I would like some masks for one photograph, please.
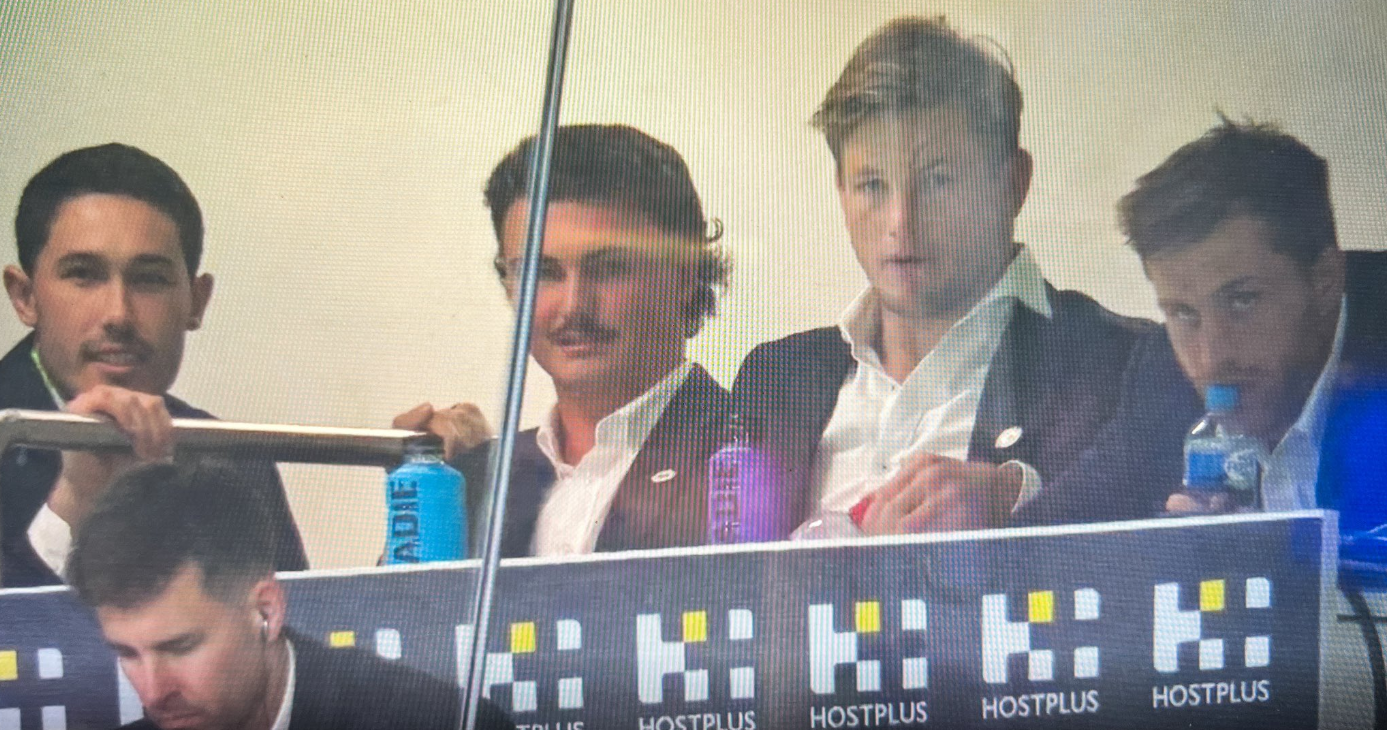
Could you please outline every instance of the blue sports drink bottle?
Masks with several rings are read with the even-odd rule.
[[[464,480],[461,473],[443,461],[440,447],[434,443],[408,447],[403,463],[388,475],[386,486],[388,518],[385,561],[386,565],[463,559],[467,557],[467,524],[465,503],[463,498]]]

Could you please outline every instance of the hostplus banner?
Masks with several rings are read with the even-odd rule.
[[[535,730],[742,730],[791,728],[1214,727],[1305,728],[1317,724],[1322,606],[1333,583],[1333,516],[1306,512],[985,532],[841,543],[683,549],[555,561],[508,560],[499,571],[483,691],[522,727]],[[468,614],[476,573],[474,562],[449,565],[284,575],[292,626],[337,648],[365,650],[456,681],[474,630]],[[140,716],[139,703],[90,616],[64,589],[0,592],[0,730],[112,727]]]

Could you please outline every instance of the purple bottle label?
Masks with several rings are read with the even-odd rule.
[[[724,544],[771,541],[782,538],[782,506],[770,461],[764,453],[743,443],[731,443],[713,454],[709,461],[708,522],[708,537],[711,544]]]

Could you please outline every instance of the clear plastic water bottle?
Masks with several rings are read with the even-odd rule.
[[[385,560],[386,565],[462,559],[466,557],[467,525],[463,475],[443,461],[441,448],[438,444],[426,443],[407,447],[404,463],[389,474],[386,484],[386,495],[388,515]]]
[[[730,417],[728,428],[729,442],[709,458],[707,510],[708,542],[712,544],[725,544],[769,541],[781,539],[783,505],[771,461],[760,446],[761,430],[753,420],[735,413]]]
[[[1184,486],[1186,490],[1207,493],[1226,491],[1237,505],[1246,507],[1256,503],[1260,495],[1260,477],[1265,448],[1257,438],[1248,435],[1236,417],[1239,395],[1237,385],[1213,384],[1206,388],[1205,397],[1206,415],[1197,422],[1186,437],[1184,446],[1185,464]]]

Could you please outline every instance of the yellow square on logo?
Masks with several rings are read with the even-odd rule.
[[[0,681],[9,681],[18,679],[17,662],[17,653],[13,650],[0,651]]]
[[[1028,596],[1028,622],[1033,623],[1049,623],[1053,621],[1054,607],[1054,595],[1052,591],[1031,591]]]
[[[329,634],[329,646],[333,648],[348,648],[355,647],[356,643],[356,636],[354,631],[348,630],[334,631]]]
[[[533,653],[536,649],[536,627],[534,622],[520,622],[510,624],[510,653],[514,654]]]
[[[857,633],[876,633],[880,631],[880,604],[876,601],[867,601],[855,603],[855,629]]]
[[[703,611],[691,611],[682,613],[683,641],[687,643],[705,642],[707,638],[707,613]]]
[[[1200,612],[1218,612],[1224,610],[1225,600],[1225,583],[1223,579],[1202,581],[1200,585]]]

